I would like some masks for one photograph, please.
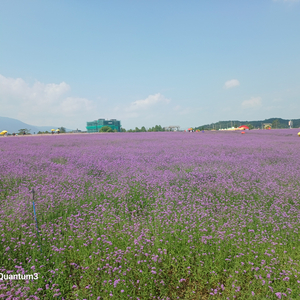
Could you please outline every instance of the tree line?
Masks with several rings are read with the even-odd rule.
[[[204,130],[215,130],[233,127],[237,128],[238,127],[242,125],[245,125],[249,127],[249,129],[263,129],[263,125],[266,124],[271,124],[271,128],[275,129],[280,128],[289,128],[289,120],[287,119],[275,118],[271,118],[267,119],[258,121],[241,121],[235,120],[223,121],[215,122],[217,123],[208,124],[196,127],[195,129]],[[292,119],[293,123],[293,128],[297,128],[300,127],[300,119]]]
[[[62,133],[66,133],[66,128],[65,127],[61,127],[59,128],[58,128],[61,134]],[[38,134],[48,134],[52,132],[50,131],[51,132],[48,131],[38,131]]]
[[[165,131],[165,129],[160,125],[156,125],[151,128],[146,129],[146,127],[144,126],[140,127],[142,128],[135,127],[135,129],[131,129],[127,130],[123,128],[121,128],[121,132],[154,132]],[[99,129],[99,132],[117,132],[117,130],[115,128],[114,131],[111,127],[107,126],[104,126]]]
[[[16,134],[21,135],[31,135],[32,133],[31,134],[31,129],[23,128],[21,129],[20,129],[16,132],[13,133],[14,136]],[[50,132],[48,131],[38,131],[37,134],[48,134],[52,132],[50,130]],[[62,127],[58,128],[60,131],[60,133],[64,133],[66,132],[66,128],[65,127]],[[11,135],[10,133],[9,135]]]

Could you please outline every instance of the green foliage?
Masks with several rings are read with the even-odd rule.
[[[67,163],[68,160],[66,158],[62,157],[58,157],[56,158],[52,158],[51,161],[57,164],[63,164],[63,165]]]
[[[238,127],[242,125],[247,125],[250,129],[250,124],[254,127],[251,129],[261,129],[264,123],[268,123],[272,124],[272,128],[289,128],[288,121],[289,123],[289,119],[275,118],[270,118],[265,120],[257,121],[243,121],[233,120],[225,121],[221,121],[211,124],[204,125],[196,127],[195,129],[200,129],[204,128],[204,130],[223,128],[223,129],[228,128],[229,128],[236,125]],[[292,119],[293,123],[293,127],[296,128],[300,127],[300,119]]]
[[[0,256],[0,264],[12,270],[16,264],[14,260],[23,262],[23,266],[29,274],[33,273],[26,259],[29,256],[36,266],[44,266],[38,269],[39,278],[28,286],[33,293],[39,288],[44,288],[37,295],[46,299],[53,299],[55,292],[54,288],[45,289],[45,284],[58,284],[62,295],[66,299],[97,299],[97,295],[104,299],[128,299],[128,294],[142,299],[148,299],[150,294],[157,299],[184,299],[188,300],[211,299],[211,290],[217,290],[223,294],[215,299],[232,299],[237,294],[236,289],[241,285],[240,299],[250,299],[251,292],[255,290],[255,299],[264,299],[270,292],[268,285],[256,284],[254,275],[266,279],[267,274],[261,264],[262,259],[266,265],[274,265],[271,278],[281,278],[280,272],[293,266],[295,276],[299,270],[298,263],[300,250],[297,233],[287,229],[288,235],[280,231],[274,231],[272,225],[263,223],[257,216],[252,216],[252,222],[242,226],[236,231],[225,225],[227,221],[221,218],[211,220],[212,207],[204,209],[203,217],[195,219],[191,227],[189,221],[191,216],[180,215],[185,221],[169,225],[160,221],[159,212],[151,209],[155,200],[144,196],[143,187],[137,184],[131,186],[125,197],[126,208],[133,215],[129,219],[124,207],[120,206],[120,200],[111,196],[109,202],[103,194],[87,195],[73,203],[64,204],[54,200],[53,207],[46,211],[37,209],[38,220],[41,225],[41,240],[35,233],[21,239],[24,244],[22,251],[10,251],[10,262],[4,256]],[[151,240],[154,235],[161,236],[152,244],[146,243],[136,245],[132,243],[139,235],[130,240],[125,230],[138,225],[142,219],[147,220],[148,227],[144,228],[142,239]],[[279,291],[285,291],[289,287],[293,292],[290,299],[297,299],[297,286],[296,279],[291,277],[289,282],[278,280],[269,284]],[[2,231],[6,239],[6,246],[13,248],[18,241],[16,234],[20,228],[27,230],[26,226],[21,227],[19,219],[13,220],[16,231],[8,231],[4,225]],[[228,205],[228,212],[234,220],[239,213],[234,209],[240,202],[240,195],[228,193],[222,205]],[[110,216],[111,225],[89,216],[90,210],[104,219]],[[118,254],[127,267],[121,272],[110,272],[107,270],[119,270],[121,263],[114,258]],[[60,239],[62,254],[51,247],[53,239]],[[177,208],[164,207],[162,203],[161,211],[167,210],[172,217],[179,213]],[[76,217],[78,213],[84,232],[76,232]],[[271,241],[262,243],[258,238],[259,234],[272,237]],[[91,170],[92,177],[102,177],[102,170]],[[12,189],[3,190],[0,182],[3,200],[8,196]],[[116,278],[121,279],[115,288],[108,283],[104,286],[103,282],[114,282]],[[104,248],[100,246],[98,240],[103,239],[102,233],[107,240]],[[83,187],[88,192],[92,186],[92,182],[87,182]],[[52,234],[43,234],[46,227],[52,227]],[[215,191],[213,196],[222,200],[222,193]],[[248,199],[257,198],[258,203],[261,197],[249,193]],[[86,236],[93,231],[95,235],[86,242]],[[11,188],[17,186],[21,183],[11,180]],[[115,220],[111,213],[115,209],[119,217]],[[63,223],[68,224],[62,229],[57,225]],[[28,228],[34,228],[28,218]],[[8,215],[5,222],[12,222]],[[1,252],[5,253],[4,248],[0,245]],[[52,269],[60,272],[48,273]],[[71,245],[71,247],[64,249],[64,245]],[[113,290],[113,296],[109,296],[111,290]],[[97,227],[97,232],[90,229]],[[42,253],[38,250],[41,244]],[[155,261],[156,255],[161,258]],[[225,237],[220,239],[220,233]],[[158,190],[155,186],[153,193]],[[66,186],[69,182],[62,182]],[[253,281],[252,286],[247,283]],[[224,292],[222,286],[227,287]],[[110,213],[105,215],[107,209]],[[233,238],[238,235],[240,239]],[[21,286],[25,283],[20,281]]]
[[[148,131],[143,125],[141,128],[135,127],[135,129],[130,129],[126,131],[129,132],[152,132],[165,131],[165,129],[160,125],[156,125],[153,127],[148,129]]]
[[[279,128],[280,128],[280,121],[277,119],[275,119],[272,123],[272,128],[276,128],[274,129]]]
[[[108,126],[104,126],[100,128],[99,131],[100,132],[114,132],[112,128]]]
[[[154,132],[165,131],[165,129],[160,125],[156,125],[153,127],[148,129],[148,131]]]
[[[23,128],[25,129],[19,129],[18,133],[19,135],[23,135],[25,131],[25,134],[30,134],[30,129]]]
[[[61,133],[66,133],[66,128],[64,127],[60,127],[59,129]]]
[[[164,128],[160,125],[155,125],[155,128],[154,126],[153,131],[157,132],[160,131],[165,131]]]

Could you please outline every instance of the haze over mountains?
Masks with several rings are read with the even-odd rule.
[[[30,125],[16,119],[11,118],[7,117],[1,117],[0,115],[0,131],[5,130],[7,130],[9,134],[14,132],[16,133],[21,129],[25,129],[25,128],[30,130],[30,133],[36,133],[39,131],[50,131],[51,129],[55,129],[62,126],[38,126]],[[70,131],[70,129],[67,129],[67,131]]]

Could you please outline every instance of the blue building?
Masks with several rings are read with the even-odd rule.
[[[91,122],[87,122],[87,124],[86,128],[88,133],[99,132],[100,129],[104,126],[108,126],[113,129],[111,130],[117,130],[115,131],[120,132],[121,130],[121,122],[115,119],[106,120],[104,119],[99,119]]]

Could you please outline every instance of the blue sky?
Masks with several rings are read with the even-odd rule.
[[[151,127],[157,124],[164,126],[179,125],[183,128],[224,120],[257,120],[271,117],[300,118],[300,1],[261,0],[169,1],[126,1],[59,1],[9,0],[0,2],[0,116],[12,117],[33,125],[51,125],[85,129],[86,121],[102,118],[118,118],[126,129],[143,126]]]

